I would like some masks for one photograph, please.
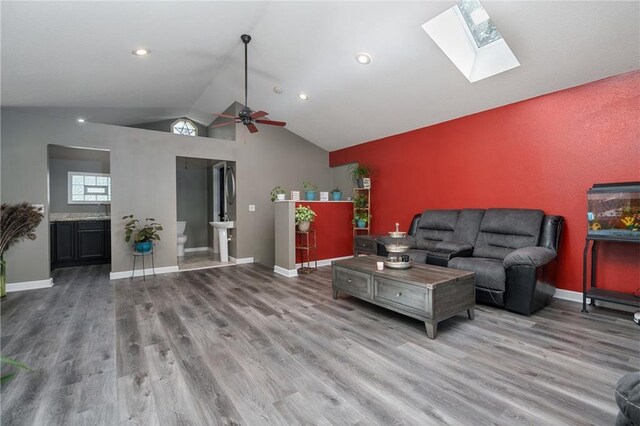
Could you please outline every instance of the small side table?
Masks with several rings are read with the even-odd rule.
[[[145,256],[151,256],[152,270],[154,278],[156,276],[155,271],[154,258],[153,253],[153,249],[148,252],[141,252],[134,250],[132,251],[133,261],[133,267],[132,274],[130,279],[133,279],[135,274],[136,259],[141,256],[142,260],[142,267],[143,281],[147,281],[146,280],[145,261],[144,260]]]

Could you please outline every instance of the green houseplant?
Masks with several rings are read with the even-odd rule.
[[[10,358],[4,356],[0,356],[0,366],[4,372],[5,368],[2,364],[7,365],[28,371],[33,371],[24,364],[20,362]],[[4,383],[12,379],[17,373],[15,372],[9,372],[1,376],[0,377],[0,383]]]
[[[356,163],[351,166],[349,170],[352,179],[354,183],[356,183],[358,188],[364,188],[363,179],[364,178],[370,177],[370,170],[369,166],[360,163]]]
[[[369,217],[368,213],[365,211],[356,211],[354,214],[353,224],[358,228],[366,228]]]
[[[153,245],[153,241],[160,241],[160,236],[158,232],[163,230],[163,227],[152,218],[146,218],[143,226],[138,219],[134,219],[134,215],[128,215],[123,217],[124,220],[128,219],[124,226],[125,230],[125,241],[129,242],[133,239],[135,250],[141,253],[147,253],[151,251]]]
[[[361,194],[356,196],[353,200],[354,206],[357,209],[363,209],[368,207],[368,198],[365,194]]]
[[[340,201],[342,197],[342,192],[339,187],[337,187],[333,189],[331,193],[332,195],[332,200],[335,201]]]
[[[310,182],[304,180],[303,185],[305,192],[305,196],[306,200],[310,201],[315,200],[316,196],[316,192],[318,188],[318,186]]]
[[[271,200],[273,203],[276,199],[280,201],[285,200],[285,198],[286,190],[280,186],[277,186],[272,189],[271,194]]]
[[[17,204],[2,204],[0,207],[0,297],[6,296],[6,280],[7,266],[4,257],[4,253],[13,245],[25,239],[36,240],[36,235],[35,230],[45,216],[39,210],[29,203],[24,202]]]
[[[310,223],[315,220],[316,214],[309,206],[297,206],[295,209],[295,222],[298,227],[299,231],[303,232],[307,232],[310,227]]]

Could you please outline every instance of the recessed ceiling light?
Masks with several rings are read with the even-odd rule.
[[[371,55],[365,52],[360,52],[355,55],[355,57],[356,61],[361,64],[365,65],[371,63],[372,59]]]
[[[309,99],[307,94],[303,93],[299,93],[298,96],[299,99],[303,100],[307,100]]]
[[[276,94],[282,94],[283,91],[281,87],[277,86],[275,86],[274,85],[273,90]]]
[[[132,51],[132,54],[138,56],[145,56],[149,54],[150,52],[150,50],[145,48],[140,48]]]
[[[83,118],[78,118],[77,121],[79,123],[85,123],[85,119]]]

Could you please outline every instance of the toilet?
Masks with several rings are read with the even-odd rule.
[[[177,221],[177,257],[183,257],[185,253],[184,248],[185,244],[187,241],[187,236],[185,235],[186,221]]]

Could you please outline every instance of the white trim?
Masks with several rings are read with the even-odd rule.
[[[296,269],[290,270],[286,269],[276,265],[275,267],[274,265],[274,273],[285,276],[286,277],[294,277],[298,276],[297,271]]]
[[[229,260],[232,262],[234,262],[237,264],[243,264],[254,263],[254,259],[253,257],[241,258],[236,258],[229,256]]]
[[[348,259],[353,258],[353,255],[348,255],[350,256],[345,256],[327,259],[318,260],[317,262],[317,266],[319,267],[324,266],[328,266],[332,264],[332,261]],[[302,263],[296,263],[296,268],[298,268],[302,267]]]
[[[132,274],[131,270],[127,271],[110,272],[110,280],[113,280],[126,278],[130,278]],[[173,266],[155,268],[155,274],[163,274],[170,273],[179,272],[179,269],[177,265]],[[152,278],[154,272],[152,268],[147,268],[144,270],[147,277],[151,276]],[[136,269],[133,277],[138,277],[143,275],[142,270],[140,269]]]
[[[213,250],[211,248],[207,247],[193,247],[191,248],[185,248],[184,251],[186,253],[197,252],[201,252]]]
[[[53,278],[47,278],[49,279],[23,282],[13,283],[8,283],[6,286],[6,292],[15,292],[29,290],[41,289],[45,288],[49,288],[53,286]]]
[[[554,297],[555,298],[569,301],[582,303],[582,293],[580,292],[560,289],[556,289]]]
[[[565,300],[580,303],[582,303],[582,292],[559,289],[556,290],[554,297],[561,300]],[[596,306],[627,312],[635,312],[639,309],[632,306],[598,300],[595,301]],[[587,297],[587,303],[590,303],[591,299]]]

